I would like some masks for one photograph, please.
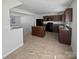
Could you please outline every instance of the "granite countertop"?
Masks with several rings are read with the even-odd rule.
[[[59,28],[61,28],[63,30],[70,30],[65,26],[61,26],[63,25],[59,26]]]

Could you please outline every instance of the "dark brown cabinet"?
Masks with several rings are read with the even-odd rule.
[[[48,16],[47,18],[47,16],[43,16],[44,21],[47,21]]]
[[[62,17],[62,21],[66,22],[65,21],[65,14],[63,14]]]
[[[53,32],[54,32],[58,33],[59,31],[59,24],[53,24]]]
[[[62,21],[62,15],[52,15],[54,16],[50,15],[52,16],[43,16],[45,22],[46,21]]]
[[[67,30],[63,28],[59,28],[59,42],[62,42],[60,43],[71,45],[71,30],[69,29]]]
[[[54,20],[55,21],[62,21],[62,15],[55,15]]]
[[[45,27],[43,26],[32,26],[32,35],[39,36],[40,37],[44,37],[45,35]]]
[[[72,12],[73,12],[72,8],[67,8],[64,13],[65,17],[64,15],[65,19],[65,22],[67,20],[71,22],[72,20]]]

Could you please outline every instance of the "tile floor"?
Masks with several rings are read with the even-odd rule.
[[[24,45],[15,51],[5,58],[3,59],[76,59],[74,54],[73,53],[73,52],[70,46],[59,43],[58,39],[58,35],[59,34],[55,33],[46,32],[46,33],[45,37],[41,38],[42,37],[33,36],[30,34],[26,35],[24,38]]]

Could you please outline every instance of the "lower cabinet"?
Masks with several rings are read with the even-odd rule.
[[[40,37],[44,37],[45,35],[45,27],[43,26],[32,26],[32,35],[39,36]]]
[[[54,24],[53,27],[53,32],[54,32],[58,33],[59,31],[59,24]]]
[[[64,44],[71,45],[71,30],[69,28],[68,30],[61,28],[59,28],[59,42],[63,43]]]

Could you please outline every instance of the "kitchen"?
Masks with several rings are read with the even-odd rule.
[[[59,42],[66,44],[71,45],[71,39],[72,27],[71,29],[70,24],[72,21],[72,8],[68,8],[62,13],[64,14],[58,15],[53,15],[43,16],[43,19],[36,19],[36,27],[41,26],[42,26],[46,29],[43,31],[42,31],[43,33],[45,31],[58,33],[59,38],[58,36]],[[42,33],[38,33],[37,33],[38,31],[39,32],[38,29],[37,32],[36,32],[34,31],[31,32],[35,33],[34,32],[37,34],[36,35],[40,36],[38,34],[39,34],[44,36],[43,37],[46,35],[44,34],[46,33],[40,34]]]

